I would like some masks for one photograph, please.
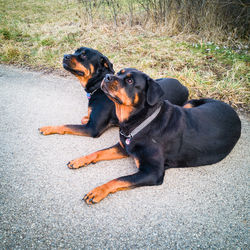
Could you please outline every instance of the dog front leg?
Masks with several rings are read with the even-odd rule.
[[[111,193],[114,193],[118,191],[125,190],[137,187],[144,186],[160,185],[161,184],[163,180],[164,172],[162,173],[155,173],[150,171],[144,172],[139,170],[139,172],[135,173],[135,174],[122,177],[115,179],[95,188],[87,194],[83,198],[87,204],[92,204],[100,202],[103,199]]]
[[[83,136],[94,137],[98,137],[100,134],[95,127],[91,126],[88,124],[85,125],[70,125],[52,126],[46,126],[39,128],[39,132],[44,135],[59,134],[64,135],[62,134],[67,134]]]
[[[123,158],[128,157],[128,156],[125,150],[121,147],[120,143],[117,143],[117,144],[109,148],[101,150],[85,156],[79,158],[71,161],[67,164],[68,167],[72,169],[76,169],[81,167],[86,166],[92,163],[95,163],[101,161],[119,159]]]

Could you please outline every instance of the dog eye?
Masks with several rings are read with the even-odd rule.
[[[125,80],[128,84],[132,84],[133,83],[133,79],[131,78],[126,78]]]

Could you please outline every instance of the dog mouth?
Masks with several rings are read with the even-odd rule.
[[[114,96],[111,92],[110,94],[108,87],[105,85],[104,80],[101,85],[101,88],[106,95],[114,101],[118,103],[119,104],[123,104],[123,102],[116,96]]]
[[[75,75],[82,76],[86,75],[85,74],[84,72],[72,69],[67,63],[63,62],[63,65],[64,69],[70,72]]]

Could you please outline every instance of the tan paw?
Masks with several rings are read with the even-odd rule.
[[[100,186],[94,189],[84,196],[83,201],[84,199],[87,204],[94,204],[99,202],[106,197],[109,193],[109,192],[106,186],[105,185],[101,185],[103,186]]]
[[[40,133],[44,135],[57,134],[64,134],[64,130],[59,126],[46,126],[38,129]]]
[[[89,119],[89,116],[84,116],[81,121],[81,125],[82,123],[83,125],[88,123]]]
[[[71,169],[78,169],[78,168],[86,166],[90,164],[91,163],[95,163],[95,158],[96,158],[94,154],[89,155],[85,156],[84,156],[71,161],[68,164],[67,162],[67,166]]]

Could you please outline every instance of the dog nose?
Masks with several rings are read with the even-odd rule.
[[[70,55],[66,54],[65,56],[64,54],[64,59],[67,60],[71,59],[70,58]]]
[[[111,82],[113,78],[111,74],[106,74],[106,75],[104,79],[105,82],[107,83]]]

